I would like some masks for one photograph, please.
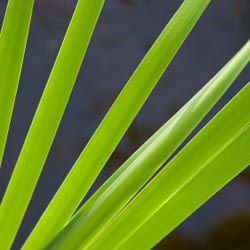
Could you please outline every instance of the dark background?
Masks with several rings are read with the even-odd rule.
[[[20,245],[27,236],[85,145],[119,92],[149,48],[182,1],[178,0],[107,0],[95,31],[70,101],[38,185],[13,249],[19,249]],[[147,102],[130,128],[90,192],[91,193],[155,131],[205,84],[237,51],[249,38],[250,30],[250,0],[218,0],[213,1],[155,89]],[[16,161],[26,134],[45,85],[75,5],[77,0],[36,0],[24,66],[2,169],[0,173],[0,193],[3,194]],[[250,249],[250,173],[248,169],[228,185],[194,214],[168,237],[159,244],[155,249],[240,249]],[[228,101],[245,84],[250,80],[250,68],[248,67],[238,79],[230,90],[205,120],[206,121]],[[0,1],[0,16],[2,20],[6,1]]]

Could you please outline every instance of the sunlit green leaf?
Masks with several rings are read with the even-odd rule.
[[[127,249],[150,249],[167,234],[171,231],[215,193],[250,164],[249,144],[250,138],[250,115],[249,110],[250,86],[249,84],[199,133],[151,182],[150,182],[128,206],[103,230],[98,234],[99,238],[95,238],[88,245],[84,245],[84,249]],[[57,237],[48,249],[66,249],[60,246],[60,241],[63,237],[63,232],[60,237]],[[83,245],[71,245],[78,249],[82,249]]]
[[[15,99],[19,81],[26,45],[30,23],[32,12],[34,0],[9,0],[8,5],[3,23],[0,36],[0,69],[0,167],[2,161],[9,128]]]
[[[85,244],[106,227],[122,208],[140,189],[155,172],[167,159],[187,136],[224,92],[226,88],[230,85],[242,68],[247,64],[250,59],[250,43],[247,43],[244,47],[221,71],[168,122],[133,156],[123,165],[113,177],[85,204],[69,224],[64,230],[63,237],[61,237],[62,242],[72,245],[81,242]]]
[[[103,0],[80,0],[78,4],[54,66],[40,102],[30,128],[24,144],[2,202],[0,216],[0,228],[1,250],[9,250],[12,242],[19,227],[35,187],[52,143],[59,125],[75,81],[94,28],[103,4]],[[23,12],[26,12],[25,3],[22,7]],[[16,45],[16,40],[12,42]],[[17,29],[15,32],[18,33]]]
[[[23,249],[32,249],[36,246],[42,246],[58,232],[72,215],[107,161],[150,93],[182,44],[207,6],[210,0],[186,0],[183,4],[161,34],[134,73],[105,117],[82,153],[79,157],[68,176],[66,178],[55,196],[38,223]]]

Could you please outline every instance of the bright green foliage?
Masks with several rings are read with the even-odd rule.
[[[0,118],[0,167],[1,164],[8,133],[15,98],[18,86],[20,75],[27,39],[31,16],[34,0],[9,0],[1,32],[0,47]]]
[[[107,226],[90,240],[86,242],[86,238],[82,238],[80,233],[68,238],[67,232],[67,228],[45,249],[101,249],[105,250],[112,249],[150,249],[168,233],[224,185],[243,170],[250,162],[249,146],[250,136],[250,104],[249,100],[250,96],[250,86],[249,84],[196,136],[158,175],[157,175],[121,213]],[[102,213],[102,209],[97,212]]]
[[[105,117],[88,144],[80,156],[47,209],[41,218],[34,232],[33,244],[40,246],[40,243],[45,244],[47,240],[58,232],[72,215],[76,209],[112,153],[136,115],[168,65],[208,4],[210,1],[191,0],[187,0],[180,8],[156,41],[135,72],[129,80],[125,87]],[[24,247],[25,250],[33,248],[31,244],[31,248]]]
[[[54,138],[67,103],[79,70],[86,50],[103,3],[103,1],[97,0],[91,0],[91,4],[86,0],[80,0],[78,4],[70,25],[57,58],[34,118],[22,149],[6,192],[2,201],[0,217],[0,230],[1,248],[5,250],[9,248],[14,238],[25,212],[37,182],[39,176]],[[13,200],[17,204],[13,206]]]
[[[120,168],[124,170],[122,174],[119,173],[119,178],[112,180],[112,184],[105,188],[105,193],[99,194],[100,190],[88,201],[64,230],[62,238],[64,243],[68,248],[75,248],[79,242],[87,242],[93,238],[97,233],[102,231],[125,205],[140,189],[155,172],[168,158],[176,149],[214,104],[218,100],[240,71],[250,61],[250,43],[247,43],[243,48],[219,73],[170,120],[154,135],[144,150],[140,149],[141,152],[133,159],[130,159]],[[96,202],[96,196],[100,197]]]
[[[128,128],[167,67],[208,5],[211,0],[185,0],[135,71],[79,157],[68,175],[22,248],[24,250],[59,250],[82,249],[105,250],[150,249],[250,163],[250,157],[248,152],[250,137],[250,88],[249,84],[172,160],[158,174],[157,171],[187,137],[226,91],[250,60],[250,41],[176,114],[164,125],[114,173],[112,177],[71,217]],[[0,250],[9,250],[21,223],[48,154],[65,109],[103,4],[105,0],[78,0],[75,11],[33,120],[2,202],[0,212]],[[33,5],[33,0],[9,0],[0,39],[0,165],[2,160],[23,59]]]

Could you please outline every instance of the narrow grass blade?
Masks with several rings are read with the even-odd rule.
[[[15,169],[2,202],[0,217],[0,228],[1,250],[9,249],[23,217],[31,197],[50,148],[58,127],[67,103],[89,42],[104,1],[102,0],[79,0],[68,30],[57,58],[49,79],[37,110],[16,165]]]
[[[9,0],[0,35],[0,167],[1,165],[3,156],[8,133],[10,123],[15,99],[23,61],[27,40],[33,6],[34,0]]]
[[[107,229],[99,233],[99,237],[83,248],[86,249],[125,249],[150,249],[168,233],[184,220],[189,215],[229,181],[249,165],[250,161],[249,147],[250,139],[250,132],[249,128],[250,118],[250,105],[249,101],[250,95],[250,86],[249,84],[199,133],[171,162],[170,162],[106,228]],[[62,232],[46,249],[65,249],[61,243],[64,236]],[[82,245],[73,245],[75,249],[82,249]]]
[[[234,80],[250,59],[250,43],[248,42],[226,66],[201,90],[170,120],[140,149],[133,155],[103,187],[83,206],[64,229],[62,240],[65,245],[70,244],[70,246],[82,244],[87,244],[88,241],[93,240],[94,236],[101,232],[123,207],[140,189],[147,181],[178,147],[195,127],[204,116],[221,96]]]
[[[208,0],[186,0],[166,27],[132,76],[104,119],[73,167],[55,196],[38,223],[31,237],[26,244],[23,249],[33,249],[33,247],[43,245],[55,236],[71,216],[76,209],[112,153],[122,137],[148,96],[182,44],[205,9],[210,1]]]

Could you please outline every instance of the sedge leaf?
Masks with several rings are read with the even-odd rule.
[[[0,167],[1,165],[3,156],[8,133],[17,90],[20,77],[23,60],[25,51],[30,24],[34,1],[35,0],[9,0],[0,35]]]
[[[32,249],[43,246],[57,234],[74,212],[98,175],[131,123],[151,92],[163,73],[194,26],[209,3],[209,0],[186,0],[182,5],[163,31],[128,82],[120,94],[81,154],[46,210],[23,248],[25,250]]]
[[[62,240],[65,245],[70,244],[71,248],[73,244],[85,244],[101,231],[116,215],[126,204],[177,148],[184,140],[225,91],[244,67],[250,61],[250,43],[248,42],[228,64],[201,90],[170,120],[140,149],[121,167],[122,171],[119,169],[117,173],[84,205],[64,229]]]
[[[128,205],[102,232],[99,232],[99,238],[95,237],[93,241],[83,247],[86,249],[104,249],[150,249],[166,235],[170,232],[201,205],[233,178],[249,165],[250,161],[249,149],[250,135],[250,115],[249,111],[250,85],[248,84],[208,125],[157,175]],[[45,249],[66,249],[61,244],[63,236],[63,232]],[[82,249],[83,245],[72,245],[76,249]]]
[[[97,20],[104,1],[102,0],[79,0],[62,45],[40,102],[30,128],[24,144],[2,202],[0,216],[0,228],[1,250],[9,250],[24,215],[37,182],[60,122],[71,92],[79,70]],[[22,5],[23,10],[26,14],[25,4]]]

